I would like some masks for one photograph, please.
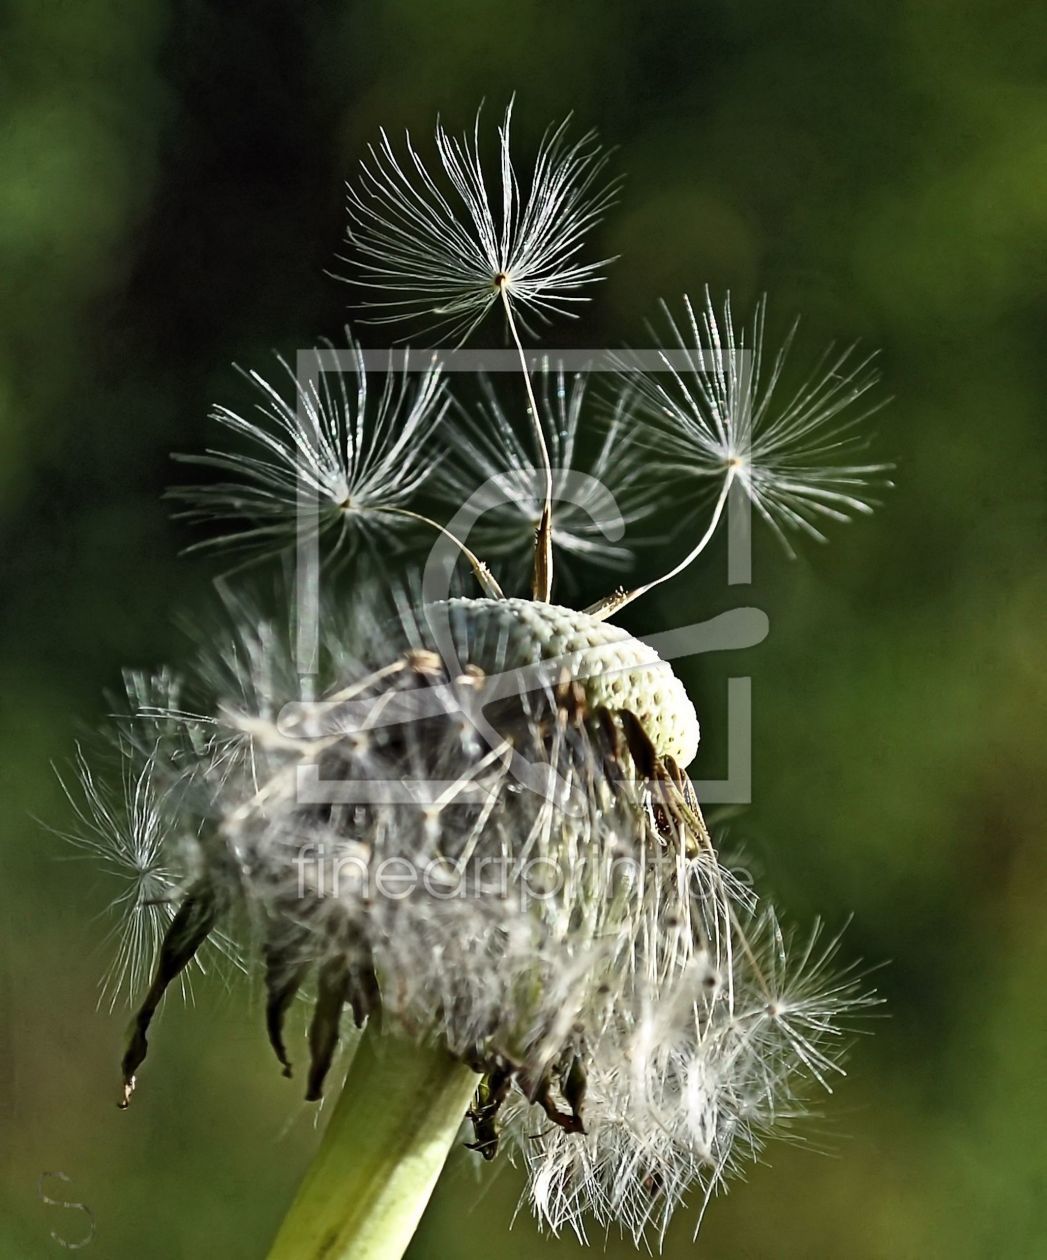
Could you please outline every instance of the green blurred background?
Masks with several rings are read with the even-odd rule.
[[[781,1146],[708,1215],[697,1253],[712,1257],[1031,1257],[1047,1255],[1047,873],[1044,855],[1047,622],[1044,244],[1047,240],[1047,10],[1015,1],[888,0],[884,3],[618,3],[234,3],[13,0],[0,16],[0,531],[0,786],[4,835],[0,855],[0,1256],[28,1260],[57,1254],[84,1235],[82,1214],[42,1203],[37,1178],[52,1171],[46,1192],[91,1206],[98,1232],[83,1254],[103,1260],[259,1257],[315,1142],[312,1115],[273,1067],[253,988],[197,983],[195,1005],[160,1020],[146,1086],[127,1115],[113,1106],[125,1016],[94,1009],[107,884],[31,819],[70,821],[48,763],[65,760],[80,729],[100,719],[122,663],[149,665],[185,652],[176,619],[209,607],[211,566],[177,556],[191,538],[158,498],[173,476],[168,453],[204,445],[209,402],[244,398],[230,368],[340,332],[352,291],[323,275],[342,238],[342,181],[380,125],[427,133],[437,112],[462,127],[484,96],[496,110],[514,89],[522,148],[568,109],[614,144],[628,184],[596,247],[621,256],[581,325],[554,331],[562,345],[645,344],[644,321],[659,296],[730,287],[741,310],[767,289],[776,327],[803,312],[800,345],[813,353],[832,336],[878,344],[893,405],[878,418],[879,450],[898,461],[897,487],[881,512],[788,564],[764,537],[744,600],[768,610],[773,632],[762,646],[681,666],[705,720],[700,777],[722,774],[726,676],[752,674],[755,730],[754,804],[731,829],[791,917],[854,915],[847,950],[887,965],[877,976],[889,1013],[855,1049],[850,1075],[814,1126],[814,1150]],[[410,1253],[415,1259],[575,1255],[572,1241],[540,1240],[525,1212],[507,1231],[520,1180],[510,1167],[479,1182],[456,1155]],[[740,602],[724,584],[722,551],[629,623],[644,631]],[[666,1254],[690,1255],[693,1213],[680,1212]]]

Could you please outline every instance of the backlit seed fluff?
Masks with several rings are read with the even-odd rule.
[[[214,408],[213,419],[241,442],[238,450],[209,449],[204,455],[178,455],[180,461],[215,470],[223,479],[177,489],[171,494],[185,504],[184,517],[224,524],[226,530],[208,541],[209,547],[237,545],[277,551],[310,534],[323,534],[334,552],[349,549],[363,536],[388,535],[404,527],[404,510],[434,471],[429,443],[450,405],[438,365],[423,361],[368,378],[360,348],[349,338],[345,347],[326,346],[300,355],[295,368],[280,359],[289,387],[282,391],[254,370],[245,374],[261,396],[252,413],[242,414],[225,405]]]
[[[569,314],[609,259],[587,262],[578,258],[586,235],[614,201],[615,184],[604,179],[606,160],[591,131],[572,141],[568,136],[568,119],[546,132],[528,175],[519,174],[510,151],[511,102],[497,130],[497,160],[488,166],[482,155],[481,115],[478,111],[471,135],[453,136],[438,122],[436,130],[437,166],[427,164],[406,134],[402,159],[384,130],[348,187],[348,250],[345,261],[355,266],[355,282],[373,291],[371,319],[384,322],[418,317],[424,326],[443,329],[449,340],[462,342],[504,294],[523,320]]]
[[[104,944],[113,957],[99,983],[98,1004],[112,1010],[140,995],[181,901],[196,850],[179,835],[181,817],[157,768],[157,744],[137,750],[122,740],[117,744],[122,762],[122,782],[116,791],[99,778],[81,749],[77,749],[72,775],[58,773],[59,782],[75,813],[74,829],[65,835],[83,857],[110,879],[116,889],[107,911],[112,922]],[[207,971],[209,956],[237,964],[237,950],[225,933],[216,930],[205,949],[193,957],[194,970]],[[178,979],[183,995],[188,992],[192,977],[184,972]]]
[[[791,553],[786,534],[797,531],[824,542],[823,526],[872,511],[874,488],[890,484],[883,478],[891,465],[857,458],[869,445],[860,423],[881,404],[865,405],[863,400],[878,378],[870,356],[856,356],[853,348],[827,349],[794,392],[781,399],[780,380],[796,327],[767,367],[764,344],[765,301],[758,302],[750,327],[736,330],[728,295],[719,314],[707,290],[700,310],[685,295],[682,327],[664,302],[663,311],[669,334],[667,348],[684,359],[684,365],[665,356],[666,370],[635,372],[624,358],[624,378],[635,391],[646,443],[660,456],[660,464],[685,496],[703,486],[715,489],[729,471],[751,500],[754,507]]]

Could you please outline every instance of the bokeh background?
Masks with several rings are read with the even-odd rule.
[[[198,981],[193,1006],[161,1018],[146,1086],[127,1115],[113,1107],[125,1014],[95,1010],[107,882],[35,821],[70,823],[51,768],[102,715],[122,664],[151,665],[186,653],[178,619],[199,620],[212,602],[212,565],[177,555],[192,538],[158,497],[174,476],[168,453],[205,444],[209,403],[244,398],[231,367],[339,334],[353,293],[325,275],[342,237],[342,181],[380,125],[428,132],[437,113],[463,127],[483,97],[497,110],[515,89],[521,147],[569,109],[613,144],[628,183],[597,247],[621,255],[580,326],[555,330],[561,345],[641,344],[656,299],[709,283],[744,310],[766,289],[777,329],[803,312],[799,346],[813,354],[831,336],[878,345],[892,405],[877,418],[878,449],[899,464],[884,510],[789,563],[763,538],[745,599],[769,612],[773,632],[759,648],[681,666],[705,719],[700,776],[722,774],[726,676],[754,678],[754,802],[730,827],[792,918],[854,916],[846,950],[876,963],[887,1014],[860,1043],[809,1149],[781,1146],[707,1216],[697,1255],[865,1260],[1047,1255],[1047,865],[1044,858],[1047,625],[1044,245],[1047,241],[1047,10],[1015,0],[887,0],[883,4],[578,0],[573,3],[234,3],[9,0],[0,19],[0,707],[0,1203],[0,1256],[37,1260],[84,1236],[84,1214],[41,1202],[41,1173],[50,1196],[90,1205],[98,1230],[83,1254],[103,1260],[259,1257],[316,1142],[312,1116],[272,1065],[253,988]],[[540,1240],[525,1213],[508,1229],[520,1182],[511,1168],[479,1181],[456,1155],[410,1253],[415,1258],[574,1256],[573,1241]],[[732,607],[720,552],[629,620],[640,631]],[[691,1254],[692,1215],[682,1211],[666,1243],[667,1256]]]

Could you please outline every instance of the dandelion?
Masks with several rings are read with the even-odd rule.
[[[833,1071],[843,1047],[835,1030],[870,1001],[856,977],[820,986],[787,972],[782,937],[762,926],[752,895],[722,867],[682,770],[697,750],[694,708],[667,664],[621,629],[578,612],[522,600],[456,599],[399,623],[396,651],[387,620],[372,628],[373,643],[329,651],[320,704],[246,705],[291,671],[259,653],[233,653],[241,667],[211,699],[214,733],[197,766],[185,763],[177,710],[165,719],[177,756],[159,747],[154,763],[177,768],[175,784],[212,780],[215,746],[235,748],[214,794],[181,792],[183,821],[198,839],[197,876],[166,936],[154,980],[123,1063],[128,1098],[146,1056],[150,1023],[164,989],[216,929],[220,908],[243,902],[262,936],[268,1036],[286,1075],[293,1069],[284,1026],[295,996],[312,976],[316,995],[308,1034],[307,1098],[320,1098],[338,1045],[343,1005],[358,1026],[382,1016],[384,1030],[421,1040],[416,1065],[461,1064],[462,1120],[469,1103],[474,1149],[492,1159],[501,1144],[528,1165],[534,1209],[549,1227],[584,1230],[585,1219],[642,1234],[661,1230],[690,1189],[708,1196],[773,1130],[798,1078]],[[536,772],[546,791],[527,790],[514,770],[518,760]],[[279,658],[287,636],[263,631],[258,636]],[[445,623],[453,650],[446,661],[436,649]],[[535,1109],[552,1128],[535,1144]],[[205,655],[196,690],[215,677]],[[361,1105],[351,1088],[341,1102]]]
[[[866,367],[831,358],[779,413],[769,408],[782,360],[759,386],[761,306],[748,353],[707,306],[689,371],[640,378],[636,399],[624,393],[610,424],[587,439],[584,386],[545,366],[540,409],[513,317],[514,306],[546,311],[592,275],[574,256],[603,202],[592,190],[602,163],[586,140],[568,148],[560,127],[542,145],[529,195],[521,195],[508,155],[508,114],[501,130],[503,217],[492,216],[477,143],[437,134],[441,161],[465,208],[454,210],[412,150],[410,180],[384,141],[365,182],[374,204],[353,201],[364,279],[406,291],[404,310],[441,313],[470,327],[499,301],[518,350],[528,406],[526,444],[488,383],[479,417],[452,408],[434,367],[414,386],[388,375],[374,409],[360,358],[287,399],[256,376],[264,401],[256,418],[221,409],[217,418],[251,453],[211,450],[201,460],[225,480],[181,495],[194,515],[234,523],[220,542],[274,545],[289,538],[303,484],[319,505],[306,534],[351,561],[351,530],[384,544],[406,522],[432,530],[471,566],[480,594],[451,597],[386,564],[380,581],[354,570],[352,609],[322,607],[315,674],[300,680],[291,646],[296,608],[267,616],[231,587],[223,598],[232,632],[210,636],[184,676],[130,677],[131,715],[117,723],[138,829],[130,857],[170,892],[170,846],[190,851],[122,1061],[124,1107],[146,1065],[153,1022],[164,996],[208,944],[241,927],[264,975],[264,1029],[285,1076],[303,1061],[307,1101],[325,1094],[349,1020],[363,1031],[320,1149],[272,1247],[271,1257],[400,1257],[463,1123],[478,1160],[505,1154],[527,1169],[527,1197],[541,1226],[585,1237],[594,1224],[649,1242],[689,1198],[702,1216],[710,1198],[806,1111],[806,1095],[841,1073],[850,1022],[876,1002],[859,972],[836,966],[837,938],[794,937],[716,846],[687,773],[701,736],[696,708],[668,662],[611,620],[617,609],[685,569],[709,543],[736,482],[778,531],[868,509],[865,486],[880,465],[846,463],[858,417],[843,410],[868,388]],[[650,443],[678,465],[681,482],[716,486],[717,502],[699,543],[667,574],[580,611],[552,600],[554,552],[589,564],[625,562],[617,530],[646,519],[654,496],[640,448]],[[488,483],[479,546],[501,552],[532,536],[531,599],[508,597],[466,540],[413,505],[425,487],[464,498]],[[89,848],[116,853],[109,801],[85,769],[86,806],[77,806]],[[304,1047],[291,1015],[309,1005]]]

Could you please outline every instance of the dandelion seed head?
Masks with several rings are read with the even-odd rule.
[[[199,837],[200,864],[182,904],[242,904],[263,951],[269,1037],[289,1073],[297,1045],[283,1031],[289,1006],[311,976],[315,995],[305,1076],[308,1097],[320,1096],[341,1034],[330,1003],[347,1005],[358,1023],[375,1013],[414,1036],[437,1037],[479,1072],[499,1101],[475,1113],[480,1130],[528,1170],[528,1199],[539,1221],[553,1232],[612,1226],[640,1239],[662,1234],[676,1207],[696,1195],[704,1203],[797,1110],[804,1081],[827,1084],[845,1050],[840,1025],[868,1001],[858,977],[833,971],[834,940],[822,945],[818,932],[798,945],[717,855],[673,754],[698,733],[692,706],[666,663],[622,630],[569,609],[523,600],[454,599],[434,606],[405,605],[395,626],[376,618],[368,640],[328,651],[320,703],[297,705],[288,638],[234,601],[227,608],[240,627],[218,670],[209,646],[197,677],[181,687],[163,679],[176,706],[166,713],[154,686],[143,709],[153,730],[173,739],[179,755],[153,757],[153,773],[170,776],[163,793],[178,802],[181,825]],[[212,693],[207,741],[185,743],[181,695]],[[517,773],[515,759],[543,772],[542,791]]]
[[[650,647],[618,627],[569,608],[523,599],[488,600],[457,598],[431,610],[429,634],[439,625],[445,610],[450,638],[461,658],[499,676],[523,671],[522,683],[533,682],[534,671],[551,686],[565,676],[580,685],[590,705],[635,714],[658,755],[668,755],[684,769],[695,757],[701,732],[694,706],[672,668]]]

